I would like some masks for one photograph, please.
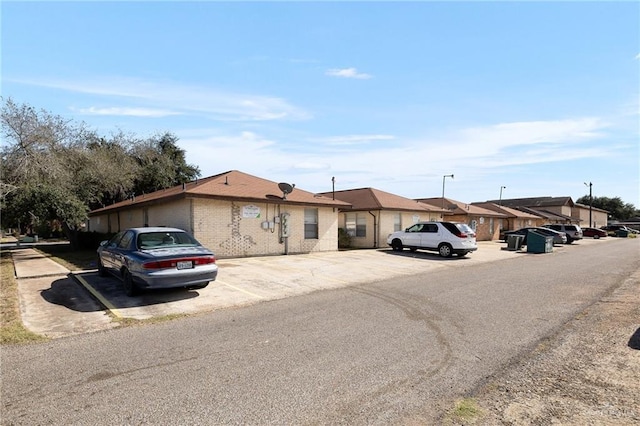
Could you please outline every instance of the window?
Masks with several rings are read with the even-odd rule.
[[[304,239],[318,239],[318,209],[305,209],[304,214]]]
[[[356,214],[356,237],[366,237],[366,216],[363,214]]]
[[[127,231],[123,236],[117,244],[118,248],[125,249],[129,248],[130,245],[134,235],[132,231]]]
[[[352,237],[366,237],[366,215],[359,213],[347,213],[345,225],[346,229],[348,235]]]
[[[422,232],[429,233],[438,233],[438,225],[433,223],[429,223],[424,225]]]
[[[403,230],[402,229],[401,213],[396,213],[394,216],[394,232],[399,231]]]

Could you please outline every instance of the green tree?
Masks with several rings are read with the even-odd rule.
[[[177,185],[197,178],[200,173],[198,167],[186,163],[185,152],[177,146],[178,138],[170,132],[144,140],[139,139],[134,135],[117,132],[108,138],[102,137],[82,123],[77,123],[52,114],[44,110],[38,110],[26,104],[17,104],[11,98],[2,100],[1,121],[2,146],[0,150],[0,207],[2,211],[1,220],[4,227],[34,226],[53,221],[61,223],[66,235],[72,243],[76,240],[75,235],[86,220],[88,211],[123,200],[135,194],[146,193]]]
[[[607,210],[611,219],[618,220],[625,220],[640,215],[640,211],[638,211],[632,203],[624,203],[620,197],[615,197],[611,198],[607,197],[593,197],[592,203],[591,205],[596,208]],[[586,205],[590,205],[589,195],[586,195],[576,200],[577,203]]]
[[[139,166],[135,181],[134,190],[136,194],[148,193],[174,186],[196,179],[200,174],[199,167],[186,164],[185,151],[177,146],[178,137],[168,132],[149,139],[133,147],[132,155]]]

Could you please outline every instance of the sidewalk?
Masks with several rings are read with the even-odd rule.
[[[68,336],[117,327],[116,323],[107,315],[102,306],[86,295],[86,291],[74,281],[67,269],[31,248],[17,248],[12,250],[12,254],[18,286],[20,309],[24,326],[35,333],[52,338]]]

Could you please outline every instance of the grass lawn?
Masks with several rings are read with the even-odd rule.
[[[31,332],[23,326],[19,309],[18,290],[11,253],[8,251],[2,251],[0,257],[0,344],[17,344],[48,340],[47,338]]]
[[[95,250],[73,250],[69,244],[53,244],[51,245],[40,245],[33,247],[35,248],[46,256],[70,270],[72,271],[96,269],[97,267],[97,254]]]

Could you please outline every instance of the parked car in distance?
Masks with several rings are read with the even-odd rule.
[[[394,251],[402,251],[405,247],[413,251],[420,249],[432,251],[436,251],[443,257],[450,257],[454,254],[462,257],[473,251],[477,250],[476,235],[474,231],[467,225],[463,223],[448,222],[442,221],[418,222],[403,231],[398,231],[388,235],[387,244],[392,247]]]
[[[628,227],[624,225],[609,225],[601,227],[602,230],[606,231],[609,236],[617,236],[618,231],[625,231],[629,234],[638,234],[638,231],[634,229]]]
[[[548,228],[542,227],[526,227],[517,230],[509,231],[504,231],[504,241],[507,241],[509,235],[520,235],[524,237],[521,245],[526,245],[527,241],[527,237],[530,229],[546,236],[550,236],[554,237],[553,242],[555,244],[567,244],[567,237],[565,233],[556,231]]]
[[[595,228],[588,227],[584,227],[586,228],[582,228],[584,237],[591,237],[595,239],[598,239],[602,237],[607,237],[608,233],[604,230]]]
[[[544,227],[560,232],[565,232],[567,239],[567,244],[571,244],[574,241],[579,240],[583,238],[583,231],[579,225],[569,224],[549,224],[544,226]]]
[[[101,242],[97,251],[98,257],[98,271],[101,276],[113,275],[122,281],[125,293],[129,296],[133,296],[143,289],[176,288],[201,289],[207,286],[209,282],[215,280],[218,272],[214,253],[200,244],[197,240],[183,230],[175,228],[156,227],[129,228],[118,233],[108,241]]]

